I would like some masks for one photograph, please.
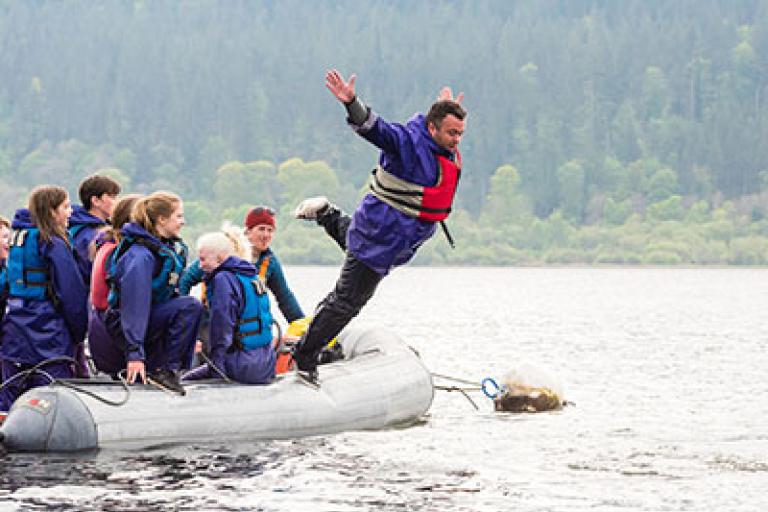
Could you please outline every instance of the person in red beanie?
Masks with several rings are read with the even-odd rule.
[[[304,318],[304,314],[294,294],[288,285],[278,258],[270,248],[276,227],[275,210],[262,204],[249,209],[244,219],[245,229],[243,233],[251,245],[250,252],[250,260],[256,268],[259,279],[263,282],[272,293],[287,323]],[[192,288],[204,280],[205,274],[200,264],[200,260],[196,259],[185,271],[179,283],[179,290],[182,295],[189,295]],[[214,376],[206,371],[206,365],[202,365],[186,374],[182,380],[195,380]],[[206,309],[201,327],[200,338],[204,345],[208,346],[208,318]],[[237,228],[230,225],[230,229],[222,228],[225,234],[235,243]]]
[[[305,316],[295,296],[288,285],[278,258],[270,248],[276,227],[276,219],[274,210],[268,206],[260,205],[251,208],[247,213],[244,220],[245,228],[244,233],[251,245],[251,261],[257,269],[259,278],[263,281],[275,297],[279,308],[288,324]],[[179,286],[181,294],[189,294],[191,288],[203,280],[203,272],[199,264],[199,260],[195,260],[185,272],[180,282]]]
[[[267,286],[273,294],[283,315],[288,324],[305,316],[295,296],[289,287],[278,258],[270,248],[276,227],[276,219],[274,209],[261,205],[250,208],[245,218],[245,234],[252,246],[252,261],[256,267],[259,277]]]

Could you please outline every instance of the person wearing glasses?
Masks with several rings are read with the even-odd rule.
[[[405,124],[389,123],[372,111],[355,93],[355,74],[347,80],[335,69],[326,73],[326,88],[346,107],[348,123],[354,131],[381,150],[379,164],[374,172],[370,191],[361,202],[352,216],[344,213],[324,197],[306,199],[294,211],[297,218],[317,221],[347,254],[334,290],[320,302],[306,334],[297,345],[293,355],[298,368],[298,376],[313,385],[317,385],[317,355],[359,312],[372,296],[379,282],[395,267],[407,263],[421,245],[435,233],[437,223],[443,221],[450,213],[461,169],[461,160],[458,145],[464,133],[466,112],[461,105],[463,93],[454,98],[450,88],[444,86],[426,116],[418,113]]]

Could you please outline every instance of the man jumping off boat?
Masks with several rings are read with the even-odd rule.
[[[342,330],[359,312],[372,296],[379,282],[394,268],[410,261],[420,246],[436,232],[436,222],[442,222],[450,213],[461,169],[461,160],[458,145],[464,133],[467,112],[461,105],[463,92],[454,98],[450,87],[443,87],[427,115],[416,114],[404,125],[385,121],[369,108],[355,93],[356,74],[351,75],[348,81],[335,69],[326,72],[326,87],[345,107],[348,114],[347,121],[353,130],[381,150],[379,164],[374,172],[369,192],[351,217],[323,197],[306,199],[296,207],[295,216],[302,219],[316,220],[347,254],[334,289],[319,304],[309,328],[294,352],[299,377],[317,385],[317,357],[322,348]]]

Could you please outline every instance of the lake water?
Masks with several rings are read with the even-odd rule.
[[[479,382],[485,376],[499,377],[523,361],[543,366],[563,381],[571,405],[559,412],[520,416],[492,412],[492,401],[474,392],[478,412],[459,394],[439,391],[424,423],[400,430],[349,433],[290,441],[204,444],[140,452],[106,451],[82,455],[0,455],[0,510],[205,510],[324,511],[391,510],[414,511],[667,511],[763,511],[768,503],[768,269],[401,268],[384,280],[376,296],[356,321],[393,329],[417,349],[431,371]],[[289,267],[290,282],[307,311],[332,287],[338,269],[323,267]]]

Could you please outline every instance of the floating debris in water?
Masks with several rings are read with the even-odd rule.
[[[562,383],[548,371],[540,367],[527,363],[522,363],[519,367],[509,371],[503,380],[503,385],[497,394],[493,397],[495,411],[519,413],[532,413],[558,410],[562,408],[565,403]]]
[[[521,390],[519,386],[514,389],[508,389],[494,398],[494,407],[495,411],[520,413],[528,413],[558,410],[562,408],[563,402],[558,395],[547,388],[528,388]]]

